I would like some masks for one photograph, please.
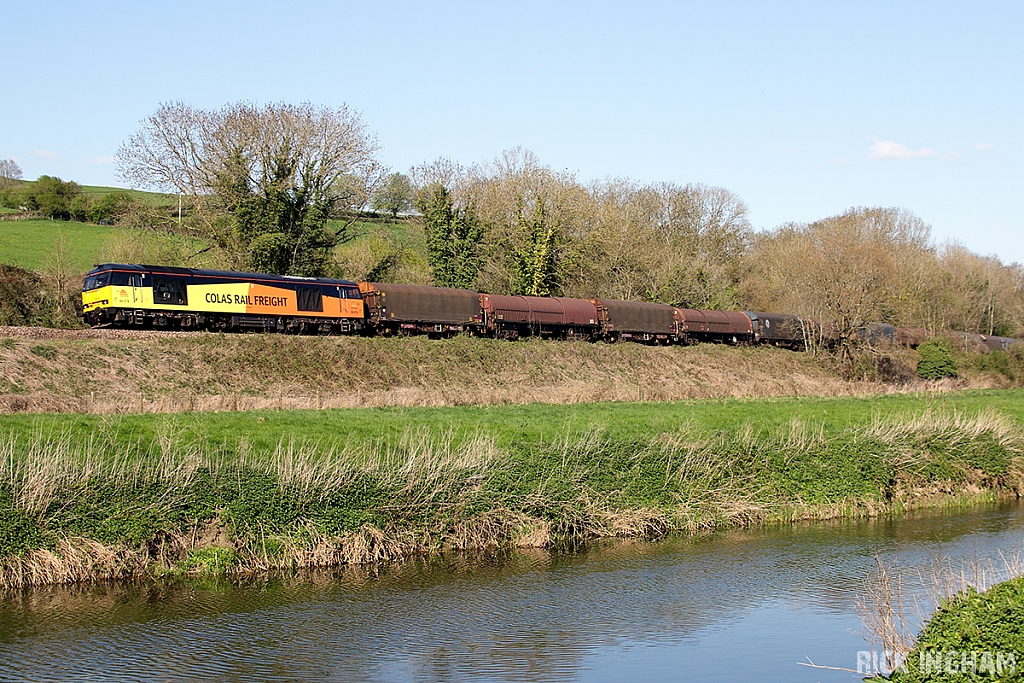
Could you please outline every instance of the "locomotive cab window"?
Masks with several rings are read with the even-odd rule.
[[[301,311],[316,312],[322,312],[323,308],[322,293],[319,287],[299,287],[296,289],[297,301],[297,309]]]
[[[88,291],[107,286],[110,282],[110,272],[103,272],[95,275],[91,275],[85,278],[83,286],[83,291]]]
[[[185,284],[182,280],[153,277],[153,298],[154,304],[161,305],[187,305],[187,289]]]

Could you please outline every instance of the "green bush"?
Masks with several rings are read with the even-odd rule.
[[[74,201],[81,195],[80,185],[72,181],[64,181],[59,178],[45,175],[39,177],[36,181],[25,184],[19,188],[20,199],[19,203],[25,205],[29,210],[37,211],[47,217],[57,219],[69,220],[80,214],[84,217],[87,207],[87,200]]]
[[[977,370],[998,373],[1009,379],[1018,387],[1024,380],[1024,344],[1017,343],[1011,346],[1005,351],[993,351],[987,354],[977,354],[973,359],[973,365]]]
[[[996,585],[983,594],[971,589],[944,602],[922,631],[918,644],[907,656],[907,670],[896,672],[890,679],[903,683],[931,681],[1020,680],[1020,663],[1016,659],[1024,649],[1024,633],[1020,628],[1024,615],[1024,578],[1018,578]],[[1013,655],[1013,667],[1002,658]],[[952,666],[947,670],[947,657]]]
[[[103,195],[91,204],[88,210],[88,218],[91,222],[98,223],[106,221],[116,225],[122,217],[131,210],[135,202],[129,193],[124,191],[117,191]]]
[[[917,366],[917,375],[922,378],[935,380],[950,377],[957,377],[956,363],[950,350],[939,341],[931,341],[921,344],[918,348],[920,359]]]

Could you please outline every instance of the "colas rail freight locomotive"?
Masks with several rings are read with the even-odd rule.
[[[443,337],[462,333],[510,339],[528,336],[608,341],[629,340],[651,344],[681,344],[703,342],[768,344],[801,350],[812,335],[827,342],[835,336],[832,329],[815,321],[781,313],[684,309],[661,304],[592,298],[588,299],[496,295],[458,289],[259,274],[131,264],[102,264],[86,275],[82,291],[84,320],[92,326],[169,329],[283,332],[310,334],[426,334]],[[875,323],[862,331],[871,340],[916,345],[927,336],[924,330]],[[1002,350],[1017,340],[985,335],[966,335],[989,348]]]

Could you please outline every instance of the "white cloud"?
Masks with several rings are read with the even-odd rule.
[[[115,162],[115,157],[111,156],[103,156],[95,159],[93,161],[98,164],[109,164]]]
[[[995,145],[987,143],[981,143],[973,145],[974,150],[985,151],[990,150],[995,148]]]
[[[50,150],[35,150],[35,155],[41,157],[51,159],[55,159],[60,157],[61,155],[57,152]]]
[[[876,140],[871,148],[871,152],[868,158],[877,160],[894,159],[901,160],[906,159],[928,157],[935,157],[939,156],[935,150],[926,147],[919,150],[913,150],[903,145],[890,140]]]

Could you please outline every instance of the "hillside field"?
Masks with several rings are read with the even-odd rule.
[[[70,256],[75,269],[84,273],[97,263],[105,242],[118,232],[121,228],[71,221],[58,221],[46,219],[0,220],[0,262],[18,266],[30,270],[40,271],[46,268],[58,236],[63,233],[70,248]]]
[[[84,274],[96,264],[110,259],[128,260],[124,243],[130,244],[129,251],[138,255],[147,254],[149,260],[157,260],[159,265],[181,265],[193,267],[224,267],[219,262],[210,262],[208,253],[204,254],[205,242],[176,237],[157,231],[118,226],[106,226],[83,222],[34,218],[24,219],[0,220],[0,262],[36,271],[45,270],[49,265],[56,240],[61,233],[66,238],[73,269]],[[358,268],[361,260],[375,260],[369,245],[374,238],[383,236],[418,261],[425,260],[425,242],[420,222],[403,219],[396,220],[356,220],[349,228],[350,240],[336,248],[341,263]],[[142,203],[161,208],[167,216],[174,216],[177,196],[142,191],[100,186],[81,186],[82,193],[94,200],[112,192],[127,192]],[[15,209],[0,208],[0,215],[11,216],[18,213]],[[335,228],[342,226],[342,220],[335,220],[330,223]]]

